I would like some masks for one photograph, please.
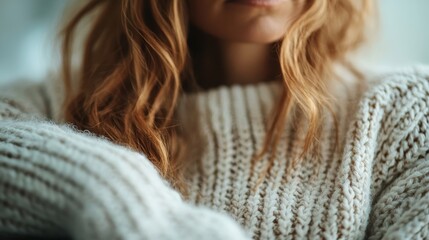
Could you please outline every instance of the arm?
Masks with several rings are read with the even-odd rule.
[[[383,156],[375,164],[373,174],[373,203],[367,230],[367,239],[429,239],[429,78],[429,74],[420,73],[401,75],[390,79],[388,86],[390,95],[387,99],[392,102],[387,106],[395,106],[386,110],[386,116],[384,129],[390,129],[389,132],[382,132],[386,136],[390,136],[381,144],[380,156]]]
[[[54,236],[69,236],[74,239],[246,239],[243,230],[230,217],[203,207],[193,206],[184,202],[176,191],[163,179],[144,155],[87,133],[80,132],[67,125],[58,125],[42,119],[45,113],[43,106],[36,109],[42,110],[31,114],[26,111],[27,102],[19,99],[3,98],[0,103],[0,193],[0,231],[6,233],[39,234]],[[34,94],[39,91],[30,91]]]

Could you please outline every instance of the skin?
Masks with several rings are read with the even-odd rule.
[[[223,77],[226,85],[253,83],[269,80],[278,73],[278,69],[273,62],[276,61],[275,52],[272,47],[274,43],[282,39],[293,21],[299,16],[304,6],[304,0],[278,0],[276,4],[265,6],[238,3],[238,2],[223,0],[188,0],[188,4],[190,19],[190,24],[204,33],[212,39],[208,41],[208,48],[215,48],[218,50],[223,67]]]

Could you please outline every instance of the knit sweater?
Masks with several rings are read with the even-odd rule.
[[[85,131],[79,131],[62,120],[60,106],[62,93],[57,80],[34,83],[16,82],[0,89],[0,234],[51,237],[68,237],[72,239],[235,239],[429,239],[429,68],[420,66],[387,72],[366,78],[364,86],[355,81],[336,82],[330,88],[338,103],[334,109],[339,122],[339,142],[335,148],[333,119],[328,116],[320,139],[321,153],[318,159],[307,156],[290,172],[287,164],[302,150],[303,133],[298,132],[291,123],[282,132],[274,164],[255,192],[251,191],[270,156],[265,157],[256,163],[252,172],[251,156],[262,147],[270,113],[280,95],[281,83],[274,82],[245,85],[223,86],[201,92],[183,94],[178,105],[178,116],[188,140],[190,165],[186,173],[186,182],[190,191],[190,198],[183,198],[158,172],[145,155]]]

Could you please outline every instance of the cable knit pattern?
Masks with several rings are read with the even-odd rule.
[[[1,90],[0,108],[0,232],[15,234],[43,234],[47,236],[69,236],[74,239],[350,239],[429,239],[429,69],[425,67],[414,67],[385,73],[369,78],[361,88],[353,81],[334,84],[332,88],[339,103],[335,109],[339,122],[339,144],[335,150],[333,120],[328,115],[321,138],[321,156],[308,156],[292,171],[286,172],[289,160],[301,152],[304,135],[289,124],[282,133],[274,165],[254,194],[250,190],[268,161],[268,155],[256,164],[252,175],[250,158],[262,146],[269,116],[280,94],[280,84],[275,82],[241,86],[219,87],[208,91],[182,95],[178,108],[178,116],[190,148],[188,153],[189,167],[186,173],[186,180],[190,190],[190,198],[184,199],[162,178],[144,155],[86,132],[80,132],[62,122],[59,105],[62,99],[52,83],[14,84]]]

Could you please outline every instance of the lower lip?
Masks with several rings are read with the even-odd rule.
[[[263,7],[267,7],[274,6],[284,1],[285,0],[228,0],[227,3],[232,3],[248,5],[252,6]]]

